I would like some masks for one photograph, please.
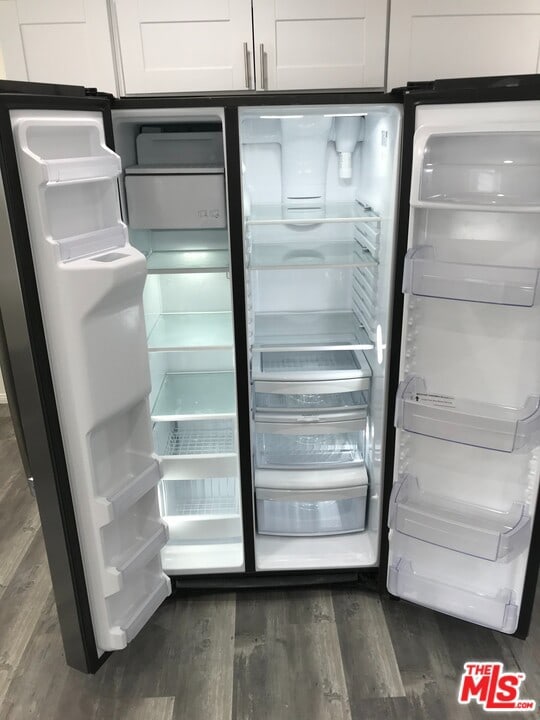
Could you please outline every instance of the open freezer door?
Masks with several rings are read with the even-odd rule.
[[[540,101],[521,98],[519,87],[512,102],[506,89],[497,91],[466,93],[440,94],[440,102],[431,92],[408,97],[412,142],[405,150],[412,162],[408,231],[408,243],[403,276],[404,307],[400,367],[395,412],[396,442],[388,521],[390,530],[387,587],[393,595],[489,628],[522,636],[527,634],[538,569],[536,513],[540,470],[540,250],[537,224],[540,212]]]
[[[170,592],[170,581],[162,570],[160,551],[167,541],[167,529],[160,517],[157,489],[161,468],[153,452],[148,398],[150,385],[142,296],[146,273],[145,257],[130,245],[120,213],[117,178],[121,171],[120,159],[106,144],[102,111],[19,108],[10,110],[11,121],[47,348],[72,497],[97,654],[126,647]]]

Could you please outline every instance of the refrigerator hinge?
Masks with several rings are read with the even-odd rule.
[[[32,477],[28,477],[27,480],[27,485],[29,489],[31,495],[35,498],[36,496],[35,489],[35,485],[34,478]]]

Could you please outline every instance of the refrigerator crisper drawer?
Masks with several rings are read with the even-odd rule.
[[[256,489],[257,530],[260,534],[302,536],[312,536],[342,534],[363,531],[365,526],[367,486],[363,485],[358,487],[327,490],[284,490],[260,488]]]
[[[177,229],[222,228],[226,227],[225,188],[223,172],[203,174],[199,172],[192,174],[185,172],[178,174],[148,174],[135,174],[128,169],[125,178],[125,186],[128,209],[129,225],[135,229]]]
[[[368,475],[364,465],[338,468],[281,470],[277,469],[255,469],[255,488],[272,488],[278,490],[328,490],[342,488],[350,488],[368,484]]]
[[[368,395],[361,391],[348,392],[339,391],[335,393],[296,393],[286,394],[269,392],[265,393],[255,392],[255,420],[286,422],[302,418],[318,418],[325,421],[355,419],[365,419],[367,414]]]
[[[276,352],[260,351],[254,353],[252,373],[256,392],[293,393],[328,393],[369,390],[371,377],[371,369],[363,352],[350,350],[321,350],[319,351],[284,351]]]
[[[342,422],[293,422],[289,423],[271,422],[255,422],[257,435],[256,448],[257,468],[304,468],[341,467],[345,465],[357,465],[363,463],[363,454],[365,419]]]

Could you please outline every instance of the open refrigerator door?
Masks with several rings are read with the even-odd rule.
[[[403,283],[405,297],[399,386],[395,409],[396,441],[393,485],[389,511],[390,543],[388,589],[394,595],[468,621],[508,633],[515,633],[520,617],[540,475],[540,309],[538,224],[540,211],[540,101],[416,105],[408,244]]]
[[[11,120],[47,346],[70,483],[94,633],[99,653],[125,647],[146,623],[170,591],[170,579],[163,573],[160,552],[169,535],[159,513],[158,492],[161,470],[152,445],[149,403],[150,383],[142,298],[147,266],[143,255],[129,244],[126,227],[121,219],[116,176],[121,172],[120,158],[106,146],[102,113],[77,110],[11,110]]]

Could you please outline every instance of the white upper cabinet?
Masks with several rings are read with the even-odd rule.
[[[113,0],[123,75],[123,92],[127,94],[238,90],[254,87],[251,8],[251,0],[206,0],[195,2],[183,0]]]
[[[290,89],[384,87],[387,4],[384,0],[336,0],[332,3],[325,0],[253,0],[254,37],[257,74],[257,89],[285,90]]]
[[[442,78],[537,73],[540,69],[540,0],[451,0],[393,0],[391,4],[387,89],[412,81]]]
[[[27,81],[83,85],[113,93],[117,92],[115,78],[107,0],[5,0],[0,0],[0,64],[7,79]]]

